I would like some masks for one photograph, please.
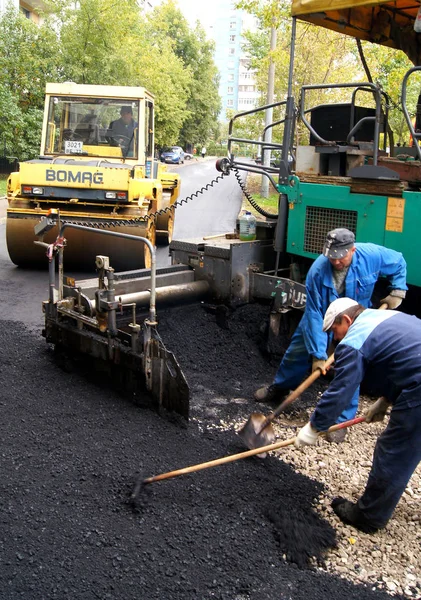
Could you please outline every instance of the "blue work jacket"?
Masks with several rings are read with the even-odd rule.
[[[324,431],[334,424],[341,413],[349,404],[356,390],[363,379],[377,395],[387,397],[394,410],[403,410],[421,405],[421,320],[414,316],[394,311],[382,311],[367,309],[359,315],[349,328],[347,333],[335,350],[335,377],[320,399],[311,418],[312,425],[319,431]]]
[[[345,280],[345,290],[343,296],[349,297],[355,300],[365,307],[371,306],[370,300],[376,283],[379,277],[386,277],[389,282],[389,289],[407,290],[406,281],[406,263],[401,253],[372,243],[357,243],[355,252]],[[334,285],[332,276],[333,268],[328,258],[322,255],[317,258],[309,270],[306,280],[306,288],[307,294],[305,311],[299,326],[302,331],[306,348],[309,354],[319,359],[327,359],[327,334],[323,332],[322,326],[325,313],[330,304],[339,297]]]

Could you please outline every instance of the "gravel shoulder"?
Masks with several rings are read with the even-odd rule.
[[[164,420],[113,392],[108,384],[100,385],[75,372],[62,372],[43,339],[14,321],[2,321],[0,331],[1,370],[0,374],[2,505],[0,598],[73,599],[160,599],[293,600],[338,598],[375,599],[421,597],[419,517],[420,472],[415,475],[393,521],[383,533],[369,536],[341,526],[328,505],[333,494],[357,497],[364,485],[376,434],[382,425],[355,427],[340,449],[321,441],[320,446],[302,451],[284,450],[263,460],[253,458],[147,486],[138,511],[131,510],[128,500],[139,472],[146,477],[244,450],[235,431],[257,406],[251,398],[254,387],[270,381],[278,363],[263,353],[267,308],[255,305],[239,308],[218,325],[213,307],[184,307],[161,315],[159,328],[165,342],[178,358],[192,389],[191,418],[188,428]],[[315,386],[277,425],[280,438],[290,437],[304,422],[320,388]]]

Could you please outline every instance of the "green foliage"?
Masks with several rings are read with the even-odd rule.
[[[40,26],[26,18],[9,4],[5,12],[1,15],[0,22],[0,85],[6,87],[19,98],[20,105],[42,107],[45,83],[59,77],[59,68],[57,64],[58,42],[56,34],[51,30],[48,21]]]
[[[58,43],[56,34],[52,31],[48,22],[38,26],[9,5],[0,18],[0,119],[1,152],[9,156],[15,156],[22,160],[36,156],[39,152],[43,109],[43,100],[46,82],[60,79],[60,71],[57,63]]]
[[[220,100],[218,92],[219,76],[213,60],[213,43],[206,39],[205,32],[199,24],[191,31],[187,21],[175,4],[173,0],[165,0],[154,12],[150,22],[149,32],[160,45],[168,45],[172,40],[172,49],[191,77],[183,96],[186,102],[185,117],[178,138],[165,140],[166,144],[177,142],[184,147],[204,143],[216,134],[217,124],[217,118],[220,108]]]
[[[19,102],[18,98],[6,86],[0,89],[0,112],[1,116],[0,121],[0,146],[2,153],[9,157],[16,157],[22,160],[31,158],[39,154],[41,132],[43,112],[41,109],[34,107],[23,107]]]
[[[172,0],[168,0],[146,15],[142,13],[136,0],[124,0],[117,3],[113,0],[80,0],[76,11],[72,4],[58,13],[63,53],[66,57],[66,70],[67,78],[80,83],[143,86],[155,95],[155,142],[159,146],[207,139],[213,126],[218,108],[218,86],[211,44],[206,41],[202,29],[191,30],[185,18]],[[206,83],[205,94],[201,87],[201,83]]]
[[[4,197],[6,195],[7,183],[8,175],[0,174],[0,197]]]
[[[263,131],[265,125],[264,118],[264,111],[250,115],[239,116],[234,120],[232,128],[232,136],[239,139],[256,140],[262,139]],[[227,111],[227,116],[230,120],[235,115],[234,111]],[[254,153],[257,154],[257,146],[254,146]]]
[[[283,0],[240,0],[235,3],[236,8],[245,10],[251,14],[254,14],[260,21],[263,28],[280,27],[282,22],[290,18],[290,6],[291,2]]]
[[[122,85],[130,78],[130,52],[134,44],[139,23],[139,9],[135,0],[123,0],[117,3],[113,0],[81,0],[76,6],[72,3],[67,7],[60,10],[56,15],[59,31],[64,67],[67,79],[80,83]]]
[[[39,153],[40,121],[46,82],[73,81],[77,83],[115,85],[128,85],[145,87],[155,95],[155,142],[159,146],[181,142],[204,143],[214,132],[219,105],[217,73],[213,60],[213,48],[201,29],[190,29],[186,20],[171,0],[146,15],[135,0],[80,0],[76,3],[71,0],[48,0],[45,4],[44,21],[40,27],[12,8],[8,8],[0,19],[0,84],[2,88],[2,134],[9,154],[23,159]]]
[[[395,135],[394,143],[400,142],[403,145],[409,145],[409,133],[401,106],[401,96],[402,82],[405,74],[413,65],[403,52],[380,45],[363,42],[363,49],[364,55],[374,82],[378,83],[387,94],[390,100],[389,107],[389,123]],[[416,105],[421,86],[421,74],[417,73],[416,75],[408,80],[407,95],[407,106],[411,117],[415,117]]]

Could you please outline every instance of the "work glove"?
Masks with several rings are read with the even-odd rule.
[[[304,446],[313,445],[317,443],[318,437],[318,431],[312,426],[309,421],[304,427],[300,429],[296,438],[294,445],[296,448],[300,448]]]
[[[312,373],[315,372],[319,368],[324,376],[326,373],[325,366],[325,362],[327,362],[323,359],[319,359],[314,357],[312,361]]]
[[[364,414],[365,420],[367,423],[376,422],[382,422],[388,409],[390,404],[386,397],[383,396],[373,403],[368,410]]]
[[[396,290],[391,291],[389,295],[382,299],[380,302],[382,304],[386,303],[388,309],[392,310],[398,308],[401,304],[407,293],[403,290]]]

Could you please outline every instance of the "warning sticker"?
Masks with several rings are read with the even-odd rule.
[[[405,199],[399,198],[388,198],[388,202],[386,218],[386,231],[401,232],[403,231],[403,226],[405,203]]]

